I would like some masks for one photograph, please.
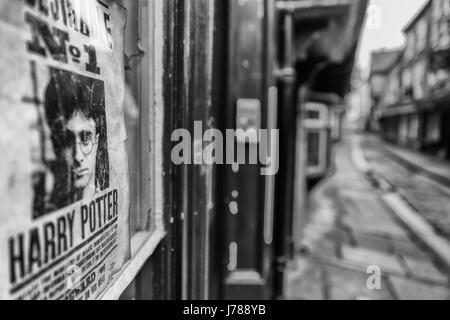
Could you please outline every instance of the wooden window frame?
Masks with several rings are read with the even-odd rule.
[[[121,271],[113,277],[105,291],[100,295],[99,300],[118,300],[134,280],[166,235],[163,219],[163,129],[162,125],[164,110],[162,89],[163,75],[163,45],[164,41],[163,32],[163,0],[138,0],[139,12],[139,46],[143,52],[143,58],[140,71],[140,100],[141,112],[140,117],[148,117],[143,123],[148,123],[148,127],[141,125],[141,136],[149,137],[149,141],[141,141],[140,150],[148,150],[148,153],[143,152],[140,159],[142,172],[143,166],[148,169],[143,170],[148,176],[143,179],[144,183],[150,183],[148,197],[144,200],[149,203],[152,211],[152,224],[149,229],[135,234],[131,237],[131,259],[123,266]],[[142,216],[149,213],[140,212]],[[149,130],[149,132],[142,131]]]

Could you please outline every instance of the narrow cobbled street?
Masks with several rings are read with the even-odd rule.
[[[440,221],[441,226],[448,226],[448,216],[444,216],[442,212],[445,207],[450,208],[443,201],[448,201],[448,189],[424,176],[413,176],[408,172],[412,169],[404,163],[388,158],[381,142],[370,137],[347,136],[338,146],[336,152],[336,173],[314,190],[309,204],[310,218],[301,242],[302,250],[297,255],[286,278],[288,299],[419,299],[450,299],[450,290],[448,268],[433,250],[428,250],[424,241],[404,223],[384,200],[383,189],[396,189],[409,200],[418,206],[418,215],[422,210],[427,222]],[[387,174],[393,181],[373,180],[361,168],[359,157],[363,156],[370,165],[372,159],[376,164],[372,176]],[[445,234],[447,228],[435,232]],[[433,196],[443,200],[438,202]]]

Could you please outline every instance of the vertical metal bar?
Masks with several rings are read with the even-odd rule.
[[[205,219],[205,233],[204,237],[205,247],[205,253],[203,258],[204,268],[204,272],[203,299],[209,299],[209,294],[210,270],[209,266],[210,248],[210,241],[211,223],[210,219],[214,205],[213,194],[213,184],[214,180],[213,171],[213,166],[209,166],[207,173],[207,193]],[[213,112],[212,106],[213,66],[214,33],[215,17],[215,1],[207,1],[208,11],[208,17],[209,15],[207,30],[208,45],[206,46],[208,54],[207,63],[207,71],[209,79],[207,87],[207,113],[212,114]]]
[[[227,80],[228,56],[228,11],[229,2],[221,0],[214,0],[214,24],[210,27],[214,29],[213,53],[212,57],[213,61],[212,78],[212,112],[215,118],[215,126],[225,133],[226,123],[228,89]],[[216,299],[222,299],[224,291],[224,269],[225,241],[225,232],[224,227],[225,215],[221,209],[223,208],[221,197],[224,193],[226,181],[226,173],[223,166],[214,167],[215,189],[215,193],[213,198],[215,202],[214,209],[211,210],[209,215],[210,231],[209,235],[210,249],[208,250],[209,258],[209,298]]]
[[[192,258],[190,247],[190,242],[193,240],[189,228],[191,221],[191,215],[189,203],[189,192],[191,184],[189,176],[190,169],[185,165],[182,166],[183,184],[179,187],[183,189],[183,201],[182,212],[177,212],[180,216],[182,227],[182,251],[181,282],[181,298],[184,300],[190,299],[189,290],[192,280],[190,276],[190,265]],[[184,17],[182,38],[183,42],[183,59],[184,63],[183,74],[183,107],[183,113],[182,128],[190,128],[190,113],[192,112],[189,99],[190,90],[189,85],[189,78],[191,71],[191,62],[190,58],[191,52],[191,1],[182,1],[182,6],[179,7],[183,8],[181,13]]]
[[[279,73],[279,117],[280,139],[280,169],[276,179],[276,200],[277,216],[275,222],[275,248],[276,260],[275,258],[274,292],[275,298],[282,297],[283,293],[284,270],[287,262],[292,251],[292,234],[294,175],[296,162],[295,157],[296,133],[296,111],[295,107],[296,93],[296,77],[293,58],[293,25],[294,21],[292,12],[288,11],[280,12],[281,18],[280,25],[282,29],[282,41],[280,50],[281,64],[281,69]]]
[[[264,211],[264,240],[267,245],[271,245],[273,241],[274,215],[274,207],[275,185],[275,177],[272,175],[266,177],[265,195],[264,202],[265,200]],[[278,96],[278,89],[274,86],[269,88],[268,97],[268,127],[267,127],[269,135],[271,130],[277,129]],[[270,141],[269,144],[277,143],[277,141]],[[279,161],[278,157],[277,155],[275,161]],[[270,150],[270,147],[267,148]]]
[[[284,18],[284,56],[283,63],[284,61],[283,67],[286,68],[292,68],[293,66],[293,44],[294,40],[293,35],[293,16],[292,12],[286,12]]]

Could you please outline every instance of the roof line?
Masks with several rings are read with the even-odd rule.
[[[404,33],[408,32],[423,15],[431,4],[432,2],[432,0],[428,0],[415,14],[402,30]]]

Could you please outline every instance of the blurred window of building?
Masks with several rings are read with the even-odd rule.
[[[413,93],[413,98],[415,99],[419,99],[423,98],[425,93],[426,71],[426,64],[424,59],[422,59],[415,63],[413,69],[413,77],[412,81]]]
[[[393,105],[398,102],[399,98],[400,87],[399,86],[399,69],[398,65],[392,69],[388,76],[387,81],[385,81],[386,85],[386,94],[385,102],[386,106],[390,106]]]
[[[426,48],[427,42],[428,24],[427,15],[424,15],[418,22],[416,27],[417,39],[416,43],[417,53],[421,52]]]
[[[441,0],[437,0],[432,3],[431,16],[431,20],[430,27],[431,25],[430,40],[430,44],[432,49],[436,49],[438,47],[439,41],[439,35],[440,29],[439,24],[439,19],[441,3],[442,2]]]
[[[384,83],[384,77],[379,75],[376,75],[371,78],[371,86],[372,94],[376,97],[378,97],[382,95]]]
[[[399,129],[399,135],[398,142],[401,144],[406,144],[408,139],[408,126],[409,122],[408,120],[409,116],[407,115],[402,115],[400,116]]]
[[[437,78],[436,73],[432,70],[428,70],[427,75],[427,86],[431,89],[432,89],[436,86],[437,82]]]
[[[431,45],[433,50],[437,50],[448,49],[450,46],[450,26],[449,22],[450,16],[450,0],[436,0],[432,2],[431,33]]]
[[[425,140],[426,143],[435,143],[439,142],[441,136],[440,125],[440,114],[436,112],[431,114],[427,117],[426,125]]]
[[[418,140],[419,136],[419,115],[417,114],[411,114],[409,118],[409,128],[408,139],[410,142],[414,142]]]
[[[414,57],[414,53],[416,40],[415,33],[411,30],[407,35],[407,40],[405,52],[405,56],[406,62],[408,62]]]
[[[407,68],[403,70],[402,78],[403,90],[403,97],[406,99],[412,98],[413,96],[412,79],[411,70],[408,68]]]
[[[450,75],[448,70],[440,69],[436,72],[436,77],[438,82],[442,82],[447,83]]]

